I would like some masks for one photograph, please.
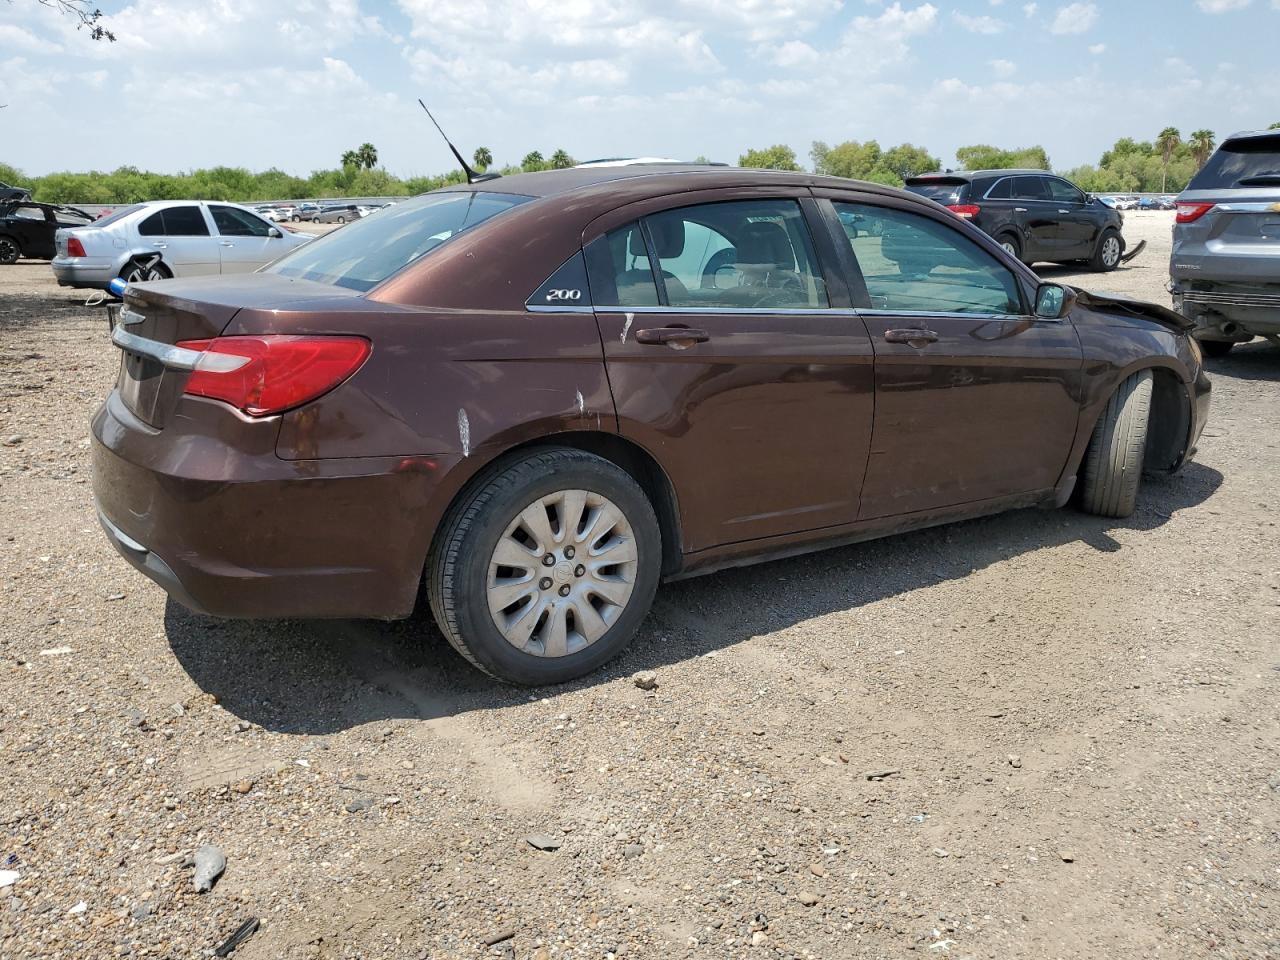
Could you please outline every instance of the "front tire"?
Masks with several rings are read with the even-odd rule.
[[[1119,234],[1114,230],[1107,230],[1103,234],[1090,261],[1090,268],[1096,272],[1109,272],[1117,269],[1120,264],[1123,253],[1123,244]]]
[[[652,505],[634,478],[609,461],[584,451],[557,448],[535,453],[505,466],[454,507],[438,535],[427,569],[428,595],[437,624],[451,644],[476,667],[503,681],[530,686],[567,682],[599,667],[625,649],[649,611],[661,572],[661,534]]]
[[[1124,518],[1134,513],[1141,478],[1149,420],[1153,378],[1151,370],[1142,370],[1125,379],[1116,390],[1096,424],[1085,455],[1082,473],[1081,506],[1087,512],[1107,517]]]

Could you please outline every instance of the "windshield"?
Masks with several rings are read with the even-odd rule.
[[[907,182],[906,189],[911,192],[944,205],[958,203],[961,191],[967,181],[959,180],[945,180],[931,179],[929,180],[913,180]]]
[[[452,237],[532,198],[527,196],[484,192],[455,191],[425,194],[381,211],[378,215],[355,221],[286,255],[263,271],[366,291],[370,289]]]
[[[1193,178],[1188,186],[1189,190],[1211,190],[1245,186],[1267,186],[1273,181],[1280,177],[1280,135],[1227,141],[1212,157],[1201,171]],[[1263,181],[1257,184],[1246,181]]]

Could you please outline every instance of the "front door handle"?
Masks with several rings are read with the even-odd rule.
[[[710,338],[710,334],[706,330],[680,326],[668,326],[659,328],[649,328],[638,330],[635,334],[635,341],[642,344],[663,345],[679,350],[687,349],[697,343],[707,342]]]
[[[891,329],[885,332],[884,340],[889,343],[904,343],[917,348],[922,348],[928,344],[936,342],[939,338],[938,334],[932,330],[912,328],[906,329]]]
[[[1064,209],[1059,209],[1058,212],[1060,214],[1070,214],[1071,212],[1070,210]]]
[[[1016,207],[1013,212],[1019,213],[1023,213],[1028,212],[1028,209],[1023,207]]]
[[[167,243],[158,242],[153,244],[153,247],[157,249],[167,249]]]
[[[227,240],[220,241],[220,245],[224,247],[234,247],[234,242]]]

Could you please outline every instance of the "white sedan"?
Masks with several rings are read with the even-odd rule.
[[[234,204],[211,201],[156,201],[131,205],[87,226],[59,229],[55,235],[55,257],[51,263],[57,281],[61,286],[105,288],[117,276],[131,282],[181,276],[213,275],[252,272],[312,238],[271,223],[253,210]]]

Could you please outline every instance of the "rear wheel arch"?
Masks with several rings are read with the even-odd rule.
[[[494,456],[470,476],[453,495],[432,532],[431,545],[435,544],[456,510],[471,499],[475,492],[511,464],[541,451],[557,448],[578,450],[596,455],[622,469],[641,487],[656,514],[662,539],[662,572],[664,576],[678,571],[682,564],[682,534],[679,505],[675,489],[666,471],[649,451],[635,442],[612,433],[592,431],[573,431],[542,436],[513,445]],[[423,566],[430,562],[430,549]]]

